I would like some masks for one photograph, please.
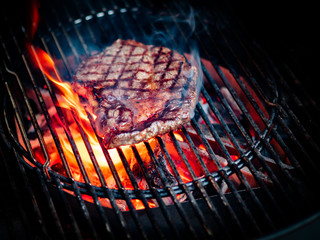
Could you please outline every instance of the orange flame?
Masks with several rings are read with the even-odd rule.
[[[69,111],[73,111],[73,115],[85,132],[87,136],[95,157],[98,162],[100,167],[103,169],[107,176],[108,179],[111,175],[107,162],[98,140],[92,128],[86,112],[80,102],[78,95],[74,92],[70,83],[62,81],[57,71],[53,60],[46,52],[39,48],[34,48],[31,44],[28,48],[36,64],[49,80],[54,83],[54,86],[58,89],[61,94],[58,99],[57,105],[62,108]],[[69,125],[70,132],[78,150],[80,156],[88,173],[95,172],[91,159],[77,125],[74,122]],[[65,135],[61,134],[59,138],[71,169],[78,169],[76,160],[70,143]],[[115,148],[108,151],[116,168],[122,162]],[[101,185],[92,176],[88,174],[90,180],[93,180],[95,184]],[[80,175],[78,173],[74,175]],[[75,173],[75,170],[72,172]]]
[[[49,80],[53,82],[55,85],[63,94],[64,101],[61,101],[59,106],[71,110],[75,110],[78,116],[82,119],[87,119],[87,115],[84,109],[81,105],[77,94],[74,93],[70,84],[62,81],[59,75],[56,70],[54,61],[46,52],[39,48],[35,48],[31,46],[30,51],[36,64]]]

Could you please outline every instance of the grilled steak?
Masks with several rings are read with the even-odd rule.
[[[81,63],[74,77],[73,83],[74,89],[80,97],[82,102],[88,111],[95,116],[95,127],[98,135],[103,138],[104,143],[107,148],[111,148],[128,144],[134,144],[175,129],[190,120],[190,115],[194,108],[196,101],[196,87],[197,72],[196,68],[187,63],[182,55],[177,52],[161,46],[145,45],[134,40],[123,40],[119,39],[99,54],[91,57]]]

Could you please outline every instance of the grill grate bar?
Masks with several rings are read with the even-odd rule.
[[[234,80],[238,83],[242,90],[246,95],[251,104],[255,106],[256,112],[262,120],[263,118],[266,126],[270,127],[272,123],[267,120],[265,115],[257,105],[255,100],[246,86],[233,69],[233,67],[229,64],[224,55],[217,45],[211,34],[209,32],[207,25],[202,22],[203,17],[199,17],[198,21],[199,20],[202,26],[205,31],[207,37],[213,45],[215,50],[217,51],[218,55],[223,61],[223,62],[227,67],[231,73]],[[204,48],[204,52],[206,53],[206,57],[211,60],[211,62],[217,71],[221,78],[224,84],[228,89],[231,94],[236,101],[238,105],[242,106],[241,110],[245,111],[247,117],[251,124],[255,124],[255,122],[247,111],[246,107],[244,107],[242,102],[239,98],[238,94],[234,90],[229,81],[221,70],[220,66],[216,64],[216,62],[204,47],[204,44],[201,44],[202,48]],[[243,67],[241,62],[230,45],[220,28],[216,28],[222,37],[233,56],[237,61],[240,66]],[[258,85],[253,85],[258,88],[261,97],[264,99],[264,95]],[[196,32],[195,35],[200,43],[202,43],[201,39]],[[245,138],[249,144],[250,142],[250,137],[246,135]],[[274,90],[275,86],[274,82],[270,89]],[[211,77],[210,79],[209,77],[210,83],[214,82]],[[219,98],[224,97],[220,92]],[[208,72],[209,71],[205,71],[207,78]],[[247,131],[241,130],[242,133],[245,133]],[[202,68],[206,68],[205,67],[202,63]],[[265,100],[267,104],[270,102]],[[228,112],[233,113],[233,110]],[[254,59],[252,60],[255,65]],[[236,117],[232,118],[236,120]]]
[[[58,17],[57,18],[58,14],[55,9],[56,8],[50,8],[59,28],[63,34],[64,38],[66,39],[67,43],[71,50],[72,54],[75,58],[76,64],[79,64],[80,60],[80,56],[79,55],[76,47],[71,40],[68,33],[66,29],[59,18]],[[77,29],[77,27],[76,29],[72,23],[73,30],[75,31],[78,38],[82,45],[83,46],[85,45],[83,40]],[[51,28],[48,22],[46,20],[45,22],[48,27],[48,29],[52,29]],[[70,67],[68,68],[67,68],[69,73],[72,73],[72,69]],[[65,58],[64,62],[66,66],[67,65],[70,65],[66,63],[69,61]],[[58,41],[57,38],[55,38],[55,42],[57,45]],[[63,52],[60,47],[59,49],[59,53]],[[52,37],[54,34],[54,33],[52,30],[51,33]],[[71,23],[71,18],[69,18],[69,23]],[[87,51],[86,54],[87,55],[88,55]],[[84,49],[86,49],[85,46]]]
[[[251,148],[255,153],[263,165],[265,169],[269,169],[268,168],[261,153],[257,151],[256,147],[250,138],[246,133],[241,124],[230,107],[226,100],[221,93],[218,86],[217,85],[208,73],[204,67],[203,71],[208,79],[209,79],[210,84],[214,87],[215,92],[221,100],[222,104],[225,106],[233,120],[238,124],[235,125],[240,128],[241,132],[245,138],[248,142]],[[276,178],[274,174],[271,174],[270,177],[273,176],[272,180],[275,182],[277,187],[279,188],[286,198],[288,202],[291,202],[293,208],[296,209],[292,201],[288,195],[286,190],[282,187],[284,185],[279,182],[279,181],[277,177]],[[260,139],[269,152],[271,151],[273,157],[278,157],[272,148],[272,147],[266,140],[265,142],[263,137]],[[281,162],[282,161],[278,158],[277,163],[280,168],[282,167],[281,172],[287,172],[287,170],[283,169]],[[211,107],[210,102],[208,102],[211,108],[212,111],[214,111],[214,106],[212,106]],[[292,178],[288,175],[287,173],[287,177]],[[267,131],[265,131],[265,134],[267,134]],[[268,175],[270,172],[269,170]]]
[[[26,197],[32,201],[32,213],[37,217],[35,222],[37,226],[35,226],[38,230],[44,236],[48,236],[48,230],[45,225],[42,224],[43,217],[40,210],[38,203],[34,194],[30,186],[24,167],[19,163],[18,168],[21,174],[20,176],[23,178],[23,183],[25,186],[25,195],[22,197]],[[28,152],[24,151],[26,150],[20,146],[19,149],[25,153],[29,153],[32,157],[32,152],[29,147],[26,134],[22,126],[22,131],[20,127],[23,123],[21,115],[18,109],[14,98],[7,81],[5,81],[4,84],[8,94],[14,112],[15,118],[17,122],[16,122],[22,134],[22,139],[26,144]],[[4,109],[3,114],[4,118],[7,129],[10,135],[14,140],[15,145],[19,142],[15,140],[14,133],[16,131],[12,131],[8,120],[10,118]],[[19,77],[15,73],[8,69],[5,63],[5,60],[3,60],[4,67],[8,73],[14,76],[15,80],[19,80]],[[13,152],[17,161],[20,157],[15,150]],[[9,56],[7,51],[5,51],[8,62],[11,63],[11,59]],[[24,213],[21,210],[25,226],[26,221]],[[9,27],[8,32],[12,34],[11,28]],[[28,159],[33,163],[34,158]],[[3,44],[2,47],[5,50],[5,44]],[[11,184],[14,185],[14,181],[10,181]],[[7,168],[8,170],[8,164],[4,163]],[[18,51],[20,50],[19,46],[17,45]],[[6,105],[6,101],[4,101],[3,104]],[[13,43],[17,44],[17,40]],[[19,208],[22,205],[18,204]]]
[[[281,171],[281,172],[289,182],[291,184],[285,185],[287,186],[286,191],[294,193],[295,186],[299,185],[299,184],[298,180],[293,177],[288,170],[289,169],[284,168],[284,166],[280,158],[272,147],[270,143],[266,141],[263,141],[263,143],[266,149],[271,155],[274,160],[275,160],[276,164],[280,167]],[[302,195],[300,196],[303,196],[303,193],[301,192]],[[295,205],[299,204],[300,203],[296,203]],[[293,202],[292,200],[291,202]]]
[[[132,171],[131,170],[126,158],[121,148],[117,148],[119,155],[127,173],[133,186],[137,196],[141,196],[140,197],[139,199],[142,201],[145,208],[147,214],[154,228],[162,239],[164,239],[165,238],[162,232],[159,227],[157,222],[155,219],[155,217],[150,211],[149,205],[145,196],[140,190],[138,184]]]
[[[110,200],[110,202],[115,214],[117,217],[120,223],[122,228],[125,232],[126,238],[131,240],[131,236],[128,231],[127,228],[124,218],[116,202],[114,195],[105,182],[103,176],[99,176],[104,180],[100,183],[106,184],[102,186],[105,192],[106,192],[107,196]],[[122,189],[123,188],[115,167],[111,160],[111,165],[109,165],[112,173],[115,180],[117,184],[118,188]],[[108,152],[103,147],[103,152],[108,162],[108,164],[110,164],[110,156]],[[91,125],[93,120],[90,114],[88,114],[88,118],[89,118]],[[131,203],[128,196],[126,194],[125,197],[126,201]],[[98,138],[99,143],[102,147],[102,143],[100,138]],[[132,212],[132,206],[129,205],[129,208]],[[98,171],[101,171],[99,167],[97,165]],[[92,124],[92,128],[95,130]],[[121,191],[122,193],[123,195],[123,191]]]
[[[80,131],[81,136],[84,141],[86,148],[89,154],[91,160],[94,166],[95,170],[98,175],[99,180],[102,186],[102,187],[106,187],[107,185],[104,178],[102,174],[102,170],[100,168],[90,143],[88,137],[86,133],[79,122],[80,121],[82,120],[78,119],[76,118],[78,118],[74,112],[73,110],[72,113],[72,114],[75,121]],[[89,113],[87,113],[88,115],[89,117]]]
[[[304,179],[308,179],[309,177],[295,157],[279,134],[274,130],[272,130],[272,135],[282,148],[288,157],[288,159],[290,162],[292,166],[294,166]],[[292,131],[288,128],[284,122],[283,118],[279,117],[278,115],[276,119],[279,124],[284,130],[287,135],[292,139],[294,143],[298,148],[304,152],[304,154],[309,161],[310,163],[311,159],[309,155],[304,151],[302,146],[297,138],[293,135]]]
[[[192,124],[195,129],[201,138],[207,151],[209,154],[211,159],[213,159],[215,163],[218,167],[218,173],[221,178],[221,180],[225,181],[229,188],[231,193],[233,194],[247,216],[249,220],[250,220],[257,232],[260,232],[259,226],[257,224],[251,212],[245,203],[232,182],[228,176],[229,175],[226,171],[221,165],[210,145],[207,141],[206,139],[201,132],[200,128],[197,123],[193,120],[192,119]]]
[[[19,128],[21,135],[22,133],[22,138],[25,145],[30,156],[32,156],[32,148],[28,140],[26,131],[25,130],[23,127],[23,124],[22,117],[18,109],[16,104],[9,86],[7,82],[5,82],[5,86],[9,96],[14,112],[16,121]],[[14,137],[14,131],[11,130],[10,125],[7,120],[6,122],[7,128],[11,136]],[[33,157],[31,157],[30,161],[34,163],[35,161]],[[16,142],[18,142],[17,140]]]
[[[299,119],[298,117],[292,110],[288,104],[285,99],[282,99],[281,104],[286,114],[290,116],[290,119],[292,119],[296,127],[297,131],[301,132],[301,133],[308,142],[317,153],[320,153],[320,149],[311,135],[306,129],[305,127]],[[297,106],[302,113],[302,115],[306,116],[308,120],[308,122],[314,123],[316,122],[310,114],[303,106],[303,105],[297,96],[287,83],[285,81],[284,77],[282,76],[274,65],[269,58],[269,56],[264,52],[263,52],[265,57],[266,57],[271,66],[275,71],[277,75],[282,86],[286,89],[286,93],[290,95],[294,101],[294,105]],[[312,129],[318,130],[316,134],[320,132],[319,127],[318,125]],[[319,172],[318,167],[314,166],[316,171]],[[312,162],[308,162],[312,165],[314,165],[314,163]],[[294,78],[296,82],[298,79]],[[291,71],[289,73],[293,74]]]
[[[67,16],[68,16],[69,23],[72,27],[73,25],[73,30],[75,31],[76,35],[80,42],[85,52],[86,56],[89,56],[90,54],[90,52],[87,45],[86,44],[84,38],[83,38],[81,33],[79,32],[78,28],[74,26],[73,18],[71,17],[69,12],[65,5],[63,5],[62,9],[63,9],[66,15]],[[58,18],[57,16],[56,18]]]
[[[241,201],[232,185],[230,185],[230,180],[227,176],[225,169],[222,168],[219,162],[214,154],[211,149],[210,145],[200,129],[200,128],[197,123],[193,118],[191,121],[192,126],[200,137],[211,159],[213,159],[215,163],[218,167],[219,171],[217,172],[218,174],[219,175],[214,178],[214,180],[211,174],[207,177],[210,181],[210,182],[217,192],[218,193],[221,200],[227,208],[231,216],[235,222],[239,227],[243,236],[246,236],[246,233],[244,232],[244,228],[241,227],[242,225],[234,211],[228,202],[228,201],[222,193],[220,188],[216,181],[223,180],[227,183],[231,190],[231,193],[235,194],[236,200],[240,203],[242,207],[246,208],[242,201]],[[246,209],[244,211],[247,213]]]
[[[282,213],[281,216],[284,217],[282,211],[279,207],[272,195],[263,181],[258,175],[257,177],[257,171],[255,167],[253,165],[250,158],[252,158],[251,156],[247,156],[243,154],[243,150],[238,144],[234,136],[228,126],[224,121],[218,110],[214,107],[212,101],[209,97],[209,96],[207,92],[203,87],[202,92],[202,93],[213,110],[223,128],[227,133],[228,136],[231,140],[238,152],[242,153],[241,154],[240,158],[242,158],[244,162],[244,164],[248,167],[250,171],[261,188],[262,188],[269,198],[274,205],[274,206],[278,211],[276,212]],[[211,125],[209,120],[205,113],[204,113],[202,108],[201,105],[198,105],[197,108],[209,128],[210,132],[214,132]],[[266,165],[264,161],[261,161],[264,168],[268,173],[268,175],[272,174],[273,178],[276,178],[274,174],[270,168]]]
[[[244,84],[239,78],[233,70],[233,68],[225,59],[224,55],[217,46],[215,42],[212,37],[212,35],[208,33],[208,30],[206,25],[202,23],[202,19],[200,16],[199,20],[202,24],[211,43],[212,43],[219,55],[230,71],[232,73],[233,77],[242,88],[242,89],[246,94],[248,96],[248,100],[252,103],[255,103],[254,99]],[[243,110],[250,123],[251,123],[255,124],[249,113],[247,113],[247,111],[246,107],[244,107],[242,102],[239,98],[233,87],[231,86],[229,81],[219,67],[208,53],[205,49],[205,51],[208,59],[210,59],[213,65],[216,69],[222,80],[237,103],[241,108],[242,112]],[[272,125],[271,124],[266,118],[259,107],[255,109],[260,118],[264,119],[265,121],[266,126],[270,127]],[[227,45],[230,50],[233,54],[233,56],[237,59],[239,64],[242,65],[241,63],[234,53],[233,49],[227,41],[224,35],[218,27],[218,31],[223,38],[224,41],[227,42]],[[195,33],[196,39],[197,37],[198,42],[202,43],[201,38],[197,35],[199,34]],[[200,45],[204,48],[204,44]],[[188,14],[184,13],[185,17]],[[201,67],[204,67],[203,63]],[[219,96],[222,96],[221,92]],[[258,105],[254,104],[254,107]],[[181,33],[183,34],[182,30]],[[234,111],[229,111],[232,112]],[[244,132],[246,131],[241,131]]]
[[[69,220],[66,222],[69,222],[72,228],[74,234],[76,238],[80,240],[83,239],[81,233],[81,232],[74,216],[74,214],[68,204],[64,190],[62,185],[60,179],[55,176],[52,176],[52,180],[57,187],[59,194],[61,201],[62,199],[63,204],[62,204],[64,211],[62,211],[66,213],[65,217]]]
[[[320,173],[320,171],[318,167],[312,160],[311,156],[306,151],[299,140],[298,139],[294,134],[287,126],[284,121],[279,115],[278,118],[277,118],[281,126],[289,137],[293,140],[293,142],[296,146],[304,155],[306,159],[315,172]],[[302,174],[307,179],[309,176],[305,173],[301,167],[300,163],[296,160],[293,159],[295,159],[293,153],[289,150],[288,149],[287,153],[289,157],[290,161],[292,161],[295,166]],[[312,147],[315,146],[317,149],[317,145],[314,145],[312,143]],[[278,136],[280,134],[275,133],[273,134]]]
[[[25,168],[22,164],[19,163],[19,159],[20,157],[18,153],[14,149],[14,154],[16,157],[19,169],[20,172],[23,180],[24,188],[26,190],[25,195],[21,199],[25,198],[31,200],[32,203],[31,206],[34,216],[36,216],[36,226],[32,226],[34,231],[35,231],[44,237],[49,237],[49,234],[47,226],[45,224],[41,224],[43,223],[43,217],[41,213],[42,213],[40,209],[39,204],[36,197],[34,192],[32,190],[29,179],[28,179]]]
[[[120,193],[124,198],[129,209],[131,214],[132,214],[134,221],[139,229],[141,234],[144,239],[147,239],[147,236],[138,218],[137,212],[135,210],[130,197],[123,186],[119,176],[112,160],[110,156],[108,151],[103,147],[102,139],[96,134],[97,138],[101,147],[108,164],[112,173],[112,175],[120,192]],[[96,133],[96,130],[92,121],[93,121],[92,117],[89,117],[90,122],[92,127],[95,132]]]
[[[277,132],[274,131],[273,135],[286,154],[289,162],[294,166],[297,171],[297,174],[300,174],[300,178],[304,179],[306,183],[312,184],[312,180],[310,178],[301,167],[297,160],[289,149]],[[310,200],[305,193],[302,182],[300,180],[296,180],[294,184],[295,188],[298,193],[300,193],[301,204],[305,204],[306,205],[310,204]],[[277,119],[279,123],[280,121],[280,125],[284,127],[286,133],[290,135],[288,136],[293,138],[294,139],[298,142],[294,142],[297,147],[301,147],[298,140],[294,138],[294,136],[290,136],[291,132],[289,129],[289,133],[281,117],[277,116]],[[307,153],[306,158],[308,155]]]
[[[240,132],[248,144],[254,148],[253,145],[254,144],[251,139],[247,132],[242,125],[238,119],[233,112],[233,111],[227,101],[222,94],[220,90],[218,85],[215,82],[211,76],[208,71],[202,63],[202,70],[204,74],[207,78],[209,83],[210,83],[221,102],[225,108],[226,112],[229,114],[237,128],[241,131]],[[205,100],[207,100],[211,110],[215,113],[216,116],[220,115],[221,116],[219,113],[218,115],[216,110],[215,112],[215,108],[212,101],[209,96],[209,98]],[[219,75],[224,73],[220,71]]]
[[[170,166],[173,171],[176,178],[178,180],[178,184],[183,190],[187,196],[190,202],[192,207],[200,221],[207,234],[212,237],[212,233],[208,227],[203,215],[196,202],[188,187],[186,187],[186,186],[182,180],[174,163],[163,142],[162,142],[161,146],[160,144],[162,150],[163,150],[167,160],[168,161]],[[191,173],[192,177],[193,184],[195,184],[195,175],[184,153],[178,143],[172,132],[169,133],[171,139],[172,139],[176,149],[178,152],[184,163],[187,167],[188,171]],[[158,139],[159,142],[159,136],[157,139]]]
[[[89,154],[91,160],[94,166],[95,170],[98,175],[99,180],[102,185],[102,187],[106,187],[106,183],[94,154],[91,146],[87,136],[77,118],[74,112],[72,110],[73,117],[80,131],[81,136],[84,141],[86,147]],[[105,225],[105,229],[107,233],[108,236],[114,239],[114,236],[111,230],[110,224],[108,219],[97,197],[97,195],[94,189],[90,183],[86,183],[90,185],[87,187],[91,190],[88,192],[92,193],[92,196],[94,200],[96,206],[97,206],[99,214]]]
[[[254,200],[257,205],[258,205],[260,210],[264,212],[264,215],[268,222],[271,227],[274,228],[274,226],[268,214],[264,209],[261,203],[258,198],[254,194],[250,185],[238,167],[232,160],[229,153],[228,152],[225,148],[219,136],[214,129],[213,125],[208,122],[207,123],[209,128],[214,137],[219,144],[219,147],[221,147],[227,158],[226,159],[228,162],[229,166],[230,166],[232,171],[236,173],[238,177],[244,185],[246,189]],[[197,107],[198,111],[201,107],[198,103]],[[251,172],[254,176],[254,171],[252,172],[251,170]]]
[[[254,151],[258,158],[265,171],[269,174],[268,175],[272,180],[278,188],[280,188],[281,191],[289,202],[291,201],[289,196],[287,195],[285,190],[282,186],[278,179],[270,167],[267,165],[265,160],[260,153],[256,148],[258,146],[253,145],[252,141],[250,139],[246,134],[245,137],[245,138],[252,147],[251,147],[253,151]],[[221,123],[222,123],[225,130],[228,134],[229,137],[231,137],[232,143],[236,143],[232,137],[232,134],[230,130],[228,130],[228,127],[225,123],[224,125],[224,121],[222,117],[216,109],[213,104],[212,100],[208,97],[206,97],[206,99],[210,106],[212,111],[213,111]],[[203,88],[202,93],[206,96],[208,96],[208,93]],[[242,128],[241,133],[245,132],[244,131]],[[237,148],[239,152],[241,149]]]
[[[211,133],[214,137],[214,138],[219,144],[223,151],[226,155],[227,156],[228,166],[230,166],[231,170],[236,173],[241,182],[243,183],[246,189],[254,200],[257,205],[262,212],[268,223],[271,227],[272,229],[276,229],[275,228],[271,220],[269,215],[264,208],[260,201],[255,195],[252,190],[252,188],[240,170],[237,164],[233,162],[231,158],[229,153],[223,144],[220,137],[219,136],[216,132],[213,125],[212,125],[207,117],[204,112],[200,104],[197,104],[197,109],[200,113],[202,117],[203,117]],[[260,187],[264,188],[266,187],[261,179],[256,173],[256,171],[253,166],[249,164],[251,160],[248,160],[244,163],[249,167],[251,167],[251,169],[249,168],[251,173],[260,184]]]
[[[58,230],[58,234],[63,237],[64,233],[59,220],[57,216],[57,214],[52,202],[48,194],[48,191],[46,186],[43,181],[42,188],[42,189],[44,193],[46,201],[48,204],[50,210],[51,216],[55,219],[54,223],[56,223],[56,229]],[[22,123],[22,119],[15,103],[15,101],[12,94],[7,82],[5,82],[6,88],[10,98],[12,106],[14,110],[16,118],[18,122],[18,126],[20,126],[24,123]],[[25,142],[30,155],[32,156],[32,161],[35,162],[29,141],[25,139],[27,139],[27,135],[24,129],[24,127],[19,127],[23,137],[24,141]],[[28,107],[29,114],[33,114],[25,93],[21,85],[19,78],[15,73],[14,75],[16,78],[17,82],[19,82],[19,87],[23,90],[21,90],[24,97],[25,102]],[[10,129],[9,124],[7,124],[8,129],[11,133]],[[41,177],[38,171],[37,172],[37,173],[40,179]],[[33,122],[34,125],[37,125],[36,122]],[[11,73],[11,71],[7,69],[8,72]],[[44,145],[40,146],[44,148]],[[38,209],[37,212],[39,212]]]
[[[41,185],[41,189],[45,198],[45,200],[46,206],[50,209],[49,213],[50,212],[54,221],[53,222],[55,226],[55,230],[58,238],[65,239],[65,233],[61,224],[61,222],[57,214],[57,212],[54,205],[47,186],[47,183],[43,177],[43,175],[40,170],[41,169],[36,169],[36,171],[35,171]]]
[[[95,228],[90,216],[88,209],[85,204],[84,200],[80,192],[79,188],[73,179],[72,180],[72,184],[71,182],[72,189],[76,197],[76,199],[82,210],[81,212],[86,222],[87,227],[88,225],[88,230],[90,234],[93,239],[98,239],[98,236]]]
[[[77,185],[75,183],[71,177],[73,189],[81,206],[82,206],[84,216],[87,221],[89,227],[93,238],[96,239],[98,238],[95,228],[90,218],[90,215],[87,208],[86,207],[82,198],[79,190]],[[73,140],[71,136],[70,131],[69,129],[65,129],[66,133],[67,136],[71,145]],[[61,120],[64,121],[63,114],[61,111],[59,115],[59,107],[57,107],[57,104],[55,104],[57,111]],[[73,144],[73,149],[76,157],[80,158],[80,155],[79,157],[77,151],[75,144]],[[54,95],[51,95],[52,98],[55,103],[57,100],[55,96],[55,93],[53,92]],[[96,201],[96,198],[94,198],[96,195],[93,191],[92,193],[92,189],[89,189],[93,197]],[[47,86],[49,86],[50,85],[47,78],[45,76]],[[83,170],[82,173],[86,175],[84,167],[82,170]],[[96,204],[97,208],[99,208],[99,205],[97,201]],[[82,164],[81,160],[78,161],[80,161],[80,165],[79,166],[81,170],[81,164]],[[89,181],[88,177],[85,181]],[[48,87],[50,93],[50,87]],[[64,124],[66,124],[65,121]]]
[[[173,20],[177,26],[177,21],[175,19]],[[173,14],[170,15],[171,18],[174,18]],[[183,31],[180,31],[181,34],[184,35]],[[169,9],[168,11],[170,12],[170,9],[168,8],[167,9]],[[178,26],[178,29],[180,30],[179,26]],[[167,30],[167,32],[169,34],[169,31]],[[168,28],[165,28],[168,29]],[[166,8],[166,7],[165,7]],[[172,37],[172,36],[171,37]],[[186,38],[186,37],[185,37]]]
[[[110,201],[110,203],[114,212],[121,227],[121,230],[123,230],[125,235],[126,239],[132,239],[131,235],[128,230],[127,227],[127,225],[123,215],[116,202],[116,200],[113,193],[112,192],[108,187],[105,187],[104,190],[106,194],[106,195]]]
[[[148,171],[143,162],[140,156],[138,151],[135,146],[131,146],[132,149],[139,165],[141,168],[144,176],[150,189],[152,194],[156,200],[162,212],[162,213],[166,220],[169,226],[177,239],[180,239],[180,235],[176,228],[174,226],[172,219],[167,210],[163,201],[162,197],[160,197],[158,191],[156,191],[156,189],[152,187],[151,181],[152,181],[148,173]]]
[[[193,180],[196,186],[201,193],[202,196],[205,200],[207,205],[212,213],[217,219],[219,224],[223,229],[227,236],[230,238],[229,232],[227,227],[223,221],[218,211],[210,199],[210,198],[207,192],[204,188],[204,184],[198,181],[193,178]],[[205,174],[206,178],[208,178],[211,176],[209,170],[208,170],[199,153],[190,136],[187,131],[183,126],[182,130],[187,140],[188,144],[191,148],[196,157],[198,162]],[[221,190],[216,189],[216,186],[211,183],[215,189],[218,194]],[[229,203],[225,202],[227,206],[225,207],[230,208]],[[210,180],[208,179],[208,180],[210,184]],[[236,218],[235,215],[234,218]]]
[[[320,153],[320,149],[313,139],[303,126],[298,118],[289,107],[286,103],[283,103],[283,104],[285,108],[286,112],[295,123],[296,124],[296,128],[297,130],[302,132],[305,139],[306,140],[307,140],[311,147],[318,153]],[[308,162],[313,168],[314,166],[314,170],[318,173],[320,172],[319,167],[315,165],[315,162],[310,161]],[[305,156],[308,156],[307,152],[306,154],[305,152]],[[308,161],[309,157],[307,157],[307,159]],[[301,150],[303,151],[303,147]]]
[[[191,224],[184,209],[182,207],[180,202],[177,198],[176,194],[168,182],[164,173],[161,167],[158,162],[154,152],[153,151],[149,143],[148,142],[144,142],[145,145],[148,151],[152,161],[157,167],[156,169],[160,175],[161,180],[164,185],[165,188],[169,194],[173,201],[181,217],[187,228],[188,228],[194,239],[198,239],[198,235],[195,231],[194,227]]]
[[[17,184],[11,173],[11,170],[8,164],[5,160],[6,160],[8,156],[5,157],[3,152],[0,148],[0,166],[2,187],[7,187],[2,189],[5,190],[7,194],[11,196],[10,199],[1,197],[0,202],[1,205],[7,207],[0,209],[3,220],[1,220],[2,232],[2,236],[5,238],[9,238],[9,236],[14,237],[16,236],[15,232],[10,229],[14,229],[14,225],[18,225],[25,236],[27,236],[29,229],[27,225],[27,216],[23,208],[21,201],[16,201],[21,197],[17,190]],[[8,206],[8,201],[14,202],[16,206],[14,209]],[[15,221],[15,216],[19,216],[19,221]],[[5,227],[9,229],[4,230]]]
[[[30,119],[31,117],[31,122],[34,128],[36,133],[39,140],[40,146],[42,150],[44,153],[44,157],[47,162],[49,158],[49,157],[47,153],[47,148],[44,142],[44,140],[41,134],[41,131],[36,119],[33,111],[29,101],[27,95],[17,74],[13,73],[9,70],[7,69],[8,72],[14,74],[15,78],[20,90],[29,114]],[[28,140],[27,143],[27,145],[26,145],[29,152],[30,152],[30,148],[31,146]],[[27,137],[27,133],[23,130],[22,133],[25,139]],[[26,62],[24,55],[22,55],[22,58],[24,62],[25,64]],[[8,92],[9,91],[10,91],[9,95],[12,95],[10,90],[9,89],[9,87],[7,87]],[[13,100],[12,102],[14,109],[15,107],[13,103]],[[27,68],[28,72],[29,74],[29,68]],[[33,162],[36,163],[35,159]]]
[[[102,46],[100,45],[95,37],[95,33],[94,35],[93,31],[87,21],[84,21],[85,27],[86,25],[87,33],[89,33],[90,38],[93,40],[94,44],[100,47],[101,50]],[[77,2],[73,0],[73,2],[72,6],[74,6],[78,15],[81,17],[79,18],[84,18],[85,16],[79,8],[79,4],[77,4]]]

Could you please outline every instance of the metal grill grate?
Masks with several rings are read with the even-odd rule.
[[[290,69],[280,72],[270,57],[257,45],[252,46],[245,41],[247,36],[237,31],[234,23],[230,23],[224,8],[217,4],[217,9],[213,12],[192,2],[193,10],[187,5],[180,2],[169,3],[165,2],[157,3],[129,1],[124,0],[116,3],[98,1],[77,3],[73,1],[49,3],[41,2],[41,23],[32,43],[44,49],[55,61],[60,77],[69,82],[78,64],[87,57],[101,51],[118,38],[131,39],[153,44],[159,42],[183,53],[190,53],[190,43],[197,42],[204,79],[194,117],[191,122],[178,131],[184,142],[179,141],[175,131],[155,138],[162,156],[147,142],[143,142],[162,186],[155,188],[152,177],[136,146],[130,147],[147,184],[146,190],[140,187],[135,173],[121,148],[116,148],[133,190],[125,186],[108,151],[102,149],[117,188],[110,188],[93,153],[85,132],[81,126],[77,125],[99,180],[99,186],[92,183],[62,109],[57,107],[58,95],[47,77],[31,64],[30,55],[25,50],[25,43],[29,33],[24,28],[17,30],[12,28],[7,17],[1,20],[6,24],[6,35],[1,35],[3,60],[1,67],[4,88],[1,93],[3,107],[1,125],[4,141],[13,152],[12,159],[19,159],[17,171],[22,174],[22,182],[26,189],[17,193],[16,199],[27,197],[26,203],[17,204],[25,230],[29,235],[99,239],[103,236],[131,238],[191,238],[257,237],[273,232],[318,210],[313,189],[319,170],[315,155],[320,152],[317,140],[318,126],[311,120],[312,127],[306,126],[305,115],[309,121],[315,113],[305,109],[297,95],[290,90],[287,78],[296,80],[294,74]],[[53,102],[59,118],[65,127],[64,131],[75,155],[83,180],[77,182],[62,149],[60,137],[49,111],[46,98]],[[51,168],[47,143],[44,139],[45,131],[49,132],[57,149],[64,172]],[[182,179],[180,168],[172,153],[172,147],[190,177],[188,183]],[[36,138],[45,161],[40,163],[31,143]],[[170,167],[176,183],[171,184],[163,167],[164,162]],[[40,112],[43,116],[48,129],[44,131],[37,117]],[[138,198],[145,209],[137,211],[133,203]],[[26,213],[21,209],[32,200],[32,209]],[[12,169],[7,162],[3,161],[4,168],[10,173]],[[35,220],[29,225],[26,215],[32,215]],[[150,199],[158,203],[155,209],[150,206]],[[126,211],[122,211],[119,199],[125,203]],[[215,164],[217,171],[210,170],[209,163]],[[10,184],[15,185],[17,180],[9,179]],[[201,175],[194,172],[195,168],[201,170]],[[190,162],[189,154],[193,155],[194,162]],[[203,151],[210,161],[205,162]],[[30,133],[30,123],[35,131]],[[110,200],[107,209],[105,199]],[[185,201],[180,200],[181,194],[185,197]]]

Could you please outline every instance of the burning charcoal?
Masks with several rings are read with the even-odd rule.
[[[245,167],[240,170],[248,182],[251,187],[254,188],[259,187],[259,186],[254,178],[252,174],[247,167]],[[234,189],[240,190],[244,188],[241,182],[235,173],[234,173],[230,175],[229,178],[234,186],[236,188]],[[266,175],[258,171],[259,172],[256,172],[263,181],[268,185],[272,185],[272,182],[270,178]],[[221,189],[222,193],[225,193],[230,192],[228,185],[224,182],[226,181],[222,181],[221,185]]]
[[[136,161],[133,165],[132,169],[131,167],[134,176],[135,176],[137,180],[139,180],[143,179],[144,175],[143,177],[143,172],[140,167],[138,163]]]
[[[233,98],[229,90],[225,87],[221,87],[220,90],[223,95],[226,99],[231,107],[233,111],[238,117],[242,115],[242,112],[237,104]]]
[[[145,147],[144,144],[140,145],[140,144],[136,145],[139,151],[140,156],[143,161],[144,165],[151,180],[152,187],[159,188],[165,187],[158,169],[162,171],[168,184],[171,186],[177,183],[169,168],[166,160],[162,153],[158,144],[156,140],[152,139],[149,143],[154,153],[156,158],[157,164],[152,161],[150,156]],[[143,172],[141,168],[134,157],[131,160],[131,168],[136,179],[139,184],[140,188],[145,189],[150,189],[146,182],[144,178]]]
[[[169,169],[165,158],[160,150],[158,150],[157,156],[157,159],[159,166],[163,172],[165,176],[165,178],[167,182],[170,186],[175,185],[177,182],[174,177],[171,173]],[[152,164],[153,165],[148,165],[152,168],[148,169],[148,172],[150,169],[150,174],[153,180],[154,186],[154,187],[159,188],[163,188],[164,186],[159,173],[157,169],[157,167]]]
[[[128,208],[127,204],[125,200],[117,199],[115,200],[118,207],[121,211],[127,211],[128,209]],[[109,208],[112,208],[112,206],[109,199],[107,198],[99,198],[99,200],[102,206]]]
[[[44,114],[40,113],[38,114],[36,114],[36,116],[37,122],[41,130],[46,131],[47,127],[47,122],[45,118]],[[57,113],[55,107],[50,107],[48,110],[49,116],[54,117],[55,117]],[[33,136],[35,131],[33,126],[32,124],[28,130],[28,136]]]

